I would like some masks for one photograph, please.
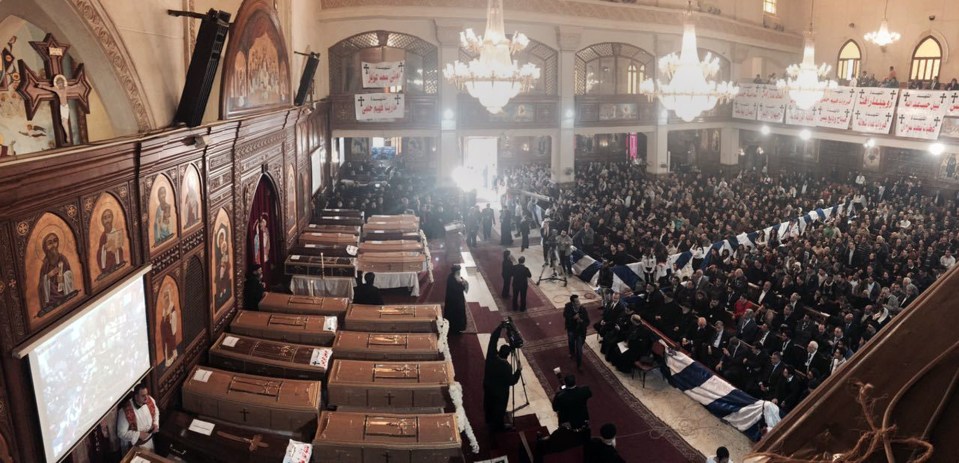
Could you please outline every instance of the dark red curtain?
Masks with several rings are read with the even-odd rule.
[[[272,183],[267,177],[262,177],[258,185],[250,206],[246,251],[246,266],[247,272],[255,264],[259,264],[263,271],[263,280],[268,288],[274,283],[279,281],[279,275],[273,272],[282,272],[282,265],[278,260],[281,254],[280,247],[284,245],[284,239],[277,224],[282,223],[277,213],[277,196]]]

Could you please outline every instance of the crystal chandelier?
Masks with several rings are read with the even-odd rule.
[[[493,114],[499,113],[510,100],[521,92],[529,89],[540,76],[540,69],[531,63],[520,66],[511,58],[512,54],[525,49],[529,42],[526,36],[517,32],[509,40],[504,33],[503,4],[502,0],[489,0],[488,5],[486,31],[484,36],[477,36],[470,28],[460,34],[461,46],[470,52],[479,54],[478,58],[471,61],[467,64],[460,61],[446,65],[443,76],[460,89],[465,89]]]
[[[870,32],[864,35],[865,40],[873,43],[881,47],[884,47],[894,42],[898,41],[902,36],[898,33],[889,31],[888,23],[886,14],[888,9],[888,0],[886,0],[884,10],[883,18],[878,31]]]
[[[780,79],[776,84],[778,88],[787,91],[792,101],[801,109],[810,110],[823,98],[826,89],[835,88],[839,85],[834,80],[825,80],[832,67],[824,63],[817,67],[815,63],[815,48],[813,39],[812,14],[809,31],[805,35],[803,58],[802,63],[790,65],[786,70],[788,78],[784,80]]]
[[[640,86],[640,92],[650,97],[658,97],[661,103],[667,110],[671,110],[684,121],[690,122],[703,113],[712,109],[719,103],[734,98],[740,89],[731,82],[717,82],[713,79],[720,70],[719,58],[708,53],[703,61],[699,61],[695,26],[692,20],[691,1],[690,6],[686,13],[681,51],[678,56],[674,53],[663,57],[658,61],[659,68],[664,80],[646,80]]]

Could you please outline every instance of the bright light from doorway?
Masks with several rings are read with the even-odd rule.
[[[803,141],[807,141],[811,139],[812,134],[811,133],[808,129],[803,129],[803,130],[799,132],[799,136]]]
[[[936,156],[939,156],[944,153],[945,149],[945,146],[941,143],[936,142],[930,145],[928,149],[930,153]]]
[[[453,181],[462,191],[470,191],[475,190],[481,186],[481,177],[475,171],[464,166],[460,166],[453,169],[451,176]]]
[[[769,126],[765,125],[763,125],[760,130],[763,135],[769,135],[771,132],[771,130]]]

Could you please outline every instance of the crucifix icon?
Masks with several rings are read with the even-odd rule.
[[[386,463],[390,463],[391,459],[391,453],[388,451],[387,451],[380,455],[384,457],[384,462]]]
[[[68,79],[63,72],[63,60],[70,45],[56,40],[52,34],[47,34],[43,41],[30,41],[31,45],[44,61],[44,75],[35,74],[23,60],[18,60],[18,66],[21,79],[16,91],[24,100],[27,119],[32,121],[41,102],[50,102],[57,147],[74,144],[70,127],[70,101],[75,101],[83,114],[89,114],[89,97],[92,87],[87,77],[82,63],[77,65],[73,72],[74,79]],[[79,143],[86,142],[85,120],[81,117],[77,122],[80,129]]]
[[[391,393],[393,392],[387,392],[385,395],[386,399],[387,397],[387,402],[388,406],[391,406],[392,404],[392,400],[395,396]]]
[[[247,421],[247,416],[250,412],[245,408],[243,408],[242,410],[241,408],[240,414],[242,415],[244,423],[245,422]]]

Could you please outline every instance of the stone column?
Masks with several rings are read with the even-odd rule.
[[[579,49],[582,32],[582,27],[557,26],[559,48],[558,79],[560,101],[559,105],[560,127],[558,139],[554,139],[552,144],[551,167],[551,177],[554,182],[561,183],[574,182],[575,130],[575,67],[576,53]]]
[[[740,138],[740,130],[735,128],[727,127],[721,128],[721,139],[720,164],[723,166],[735,166],[739,164]]]
[[[439,158],[437,176],[437,184],[444,186],[448,186],[452,184],[451,174],[455,168],[461,166],[463,162],[463,156],[457,135],[457,121],[460,116],[458,108],[458,100],[459,90],[442,76],[442,71],[448,63],[452,63],[458,59],[460,46],[459,35],[464,28],[464,23],[452,20],[435,19],[437,39],[440,45],[439,50],[439,58],[440,82],[438,107],[441,129],[438,147]]]
[[[668,130],[662,117],[660,117],[660,123],[653,132],[646,133],[647,139],[647,173],[658,175],[669,173],[670,169],[669,165],[671,161],[667,150]]]

